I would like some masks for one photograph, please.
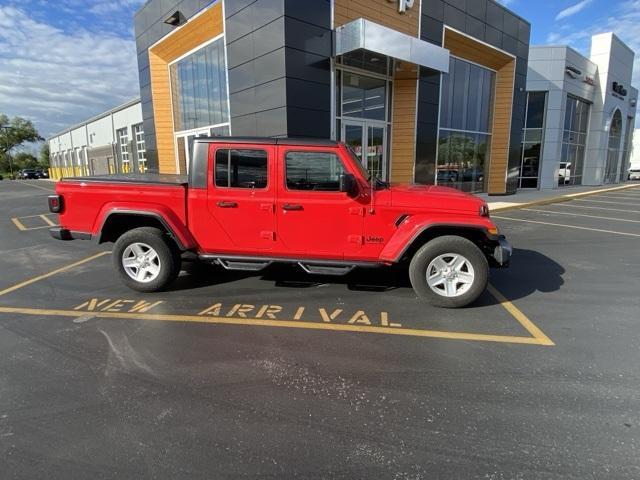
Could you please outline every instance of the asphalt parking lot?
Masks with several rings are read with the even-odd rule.
[[[3,478],[193,478],[418,479],[447,478],[525,479],[568,478],[640,478],[640,186],[564,202],[492,215],[515,247],[511,269],[492,271],[491,287],[474,306],[460,310],[437,309],[418,303],[402,271],[355,272],[344,279],[310,277],[289,268],[272,269],[261,275],[234,274],[190,264],[169,292],[144,295],[124,288],[111,267],[108,246],[83,241],[61,242],[50,239],[47,229],[57,218],[47,214],[46,197],[53,183],[2,181],[0,185],[0,460]]]

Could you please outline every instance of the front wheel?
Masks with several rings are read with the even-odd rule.
[[[124,233],[115,243],[112,255],[115,267],[125,285],[135,290],[143,292],[153,292],[163,289],[176,278],[180,270],[181,262],[180,253],[175,245],[158,229],[150,227],[140,227]]]
[[[476,300],[486,288],[488,280],[488,263],[482,251],[472,242],[465,238],[457,236],[443,236],[430,241],[418,250],[412,258],[409,268],[409,277],[414,290],[419,296],[435,306],[450,308],[458,308],[466,306]]]

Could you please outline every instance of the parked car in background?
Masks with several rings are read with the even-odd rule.
[[[44,169],[41,169],[37,170],[37,178],[42,179],[49,179],[49,175],[48,170]]]
[[[483,182],[484,178],[484,169],[476,167],[471,167],[473,168],[468,168],[463,170],[462,175],[464,182]]]
[[[35,169],[23,169],[18,172],[17,178],[20,179],[38,179],[38,171]]]
[[[458,170],[450,169],[439,169],[437,172],[437,182],[439,185],[458,181]]]
[[[570,183],[571,178],[571,162],[560,162],[559,168],[558,181],[559,185],[565,185]]]
[[[640,164],[635,163],[637,164],[631,164],[631,165],[628,172],[628,180],[640,180]]]

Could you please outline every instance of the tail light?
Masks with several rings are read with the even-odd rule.
[[[49,196],[48,197],[48,204],[50,212],[55,213],[59,213],[62,211],[63,205],[63,200],[62,196],[58,195],[51,195]]]

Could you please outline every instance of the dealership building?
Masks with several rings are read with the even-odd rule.
[[[555,188],[562,185],[619,181],[625,160],[623,147],[630,144],[636,91],[629,86],[634,54],[614,36],[603,36],[588,60],[566,48],[562,59],[553,47],[529,49],[530,24],[493,0],[216,0],[150,0],[134,15],[140,86],[141,129],[145,132],[144,168],[163,173],[186,173],[194,138],[214,135],[333,138],[349,144],[368,170],[385,181],[448,185],[467,191],[499,195],[515,193],[518,188]],[[569,96],[589,103],[588,135],[563,140],[565,111],[575,115]],[[133,129],[122,141],[112,127],[113,171],[137,171],[141,165],[121,160],[133,157]],[[546,55],[552,64],[564,62],[561,78],[544,66]],[[614,169],[606,160],[612,157],[620,121],[618,161]],[[575,64],[577,78],[569,77],[567,67]],[[585,152],[580,163],[576,151]],[[615,90],[607,89],[614,80]]]

